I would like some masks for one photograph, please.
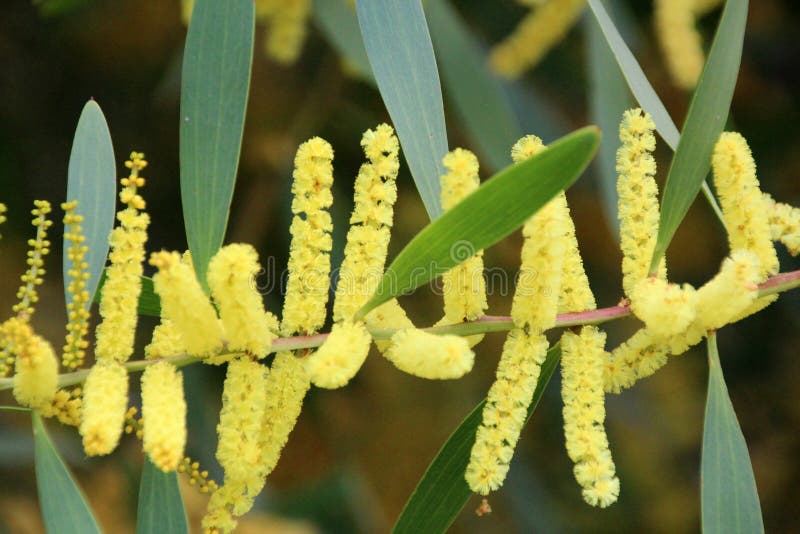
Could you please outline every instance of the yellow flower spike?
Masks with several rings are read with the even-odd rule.
[[[74,370],[82,365],[85,357],[85,350],[88,346],[88,342],[85,338],[88,330],[90,296],[86,288],[86,282],[89,278],[88,265],[84,259],[88,248],[85,244],[85,238],[81,224],[84,218],[76,212],[78,201],[73,201],[61,204],[65,214],[63,220],[65,228],[65,238],[70,244],[66,252],[67,257],[71,264],[67,273],[70,278],[67,289],[70,299],[67,304],[68,320],[61,362],[66,369]]]
[[[187,409],[184,394],[182,373],[169,362],[159,362],[147,367],[141,377],[142,416],[143,422],[142,437],[144,450],[154,464],[165,472],[175,471],[183,457],[187,434],[186,423],[186,413]]]
[[[705,60],[701,36],[696,27],[696,6],[697,0],[656,0],[654,7],[654,20],[656,32],[670,74],[675,84],[682,89],[693,89],[696,85],[704,66]]]
[[[145,359],[151,359],[164,358],[177,355],[182,354],[187,352],[186,344],[181,334],[172,322],[168,319],[162,319],[161,323],[154,328],[152,335],[151,341],[144,349]]]
[[[28,320],[35,311],[35,306],[38,301],[38,294],[37,287],[43,283],[43,275],[47,273],[44,268],[44,258],[50,251],[50,242],[47,238],[47,232],[53,222],[46,217],[51,211],[51,206],[49,202],[35,199],[34,204],[32,224],[36,229],[36,237],[27,241],[30,249],[27,253],[27,270],[21,277],[22,284],[16,294],[18,301],[12,308],[13,312]]]
[[[362,366],[368,354],[371,341],[371,337],[364,324],[359,321],[344,321],[333,325],[331,332],[326,340],[315,353],[308,357],[306,361],[306,369],[313,384],[318,387],[329,389],[339,388],[347,384]]]
[[[56,394],[58,375],[58,360],[50,344],[38,335],[31,334],[23,343],[15,346],[16,364],[13,385],[13,393],[16,400],[22,405],[37,409],[45,409],[54,399]]]
[[[238,501],[243,490],[242,484],[234,483],[227,482],[212,493],[208,504],[207,511],[202,520],[202,526],[204,534],[228,534],[233,532],[238,524],[237,520],[234,517],[232,509],[234,503]]]
[[[268,30],[264,43],[264,50],[267,56],[282,64],[292,64],[297,60],[301,52],[306,37],[308,20],[311,12],[311,0],[282,0],[274,3],[275,6],[267,20]]]
[[[161,299],[161,318],[170,320],[185,342],[188,353],[199,356],[211,355],[222,347],[223,332],[213,307],[200,286],[192,267],[181,261],[181,256],[176,252],[160,252],[151,254],[150,264],[160,269],[153,277],[155,291]]]
[[[616,501],[619,493],[619,481],[615,474],[615,468],[608,446],[608,442],[604,427],[605,414],[603,369],[605,357],[605,333],[593,326],[583,326],[578,334],[568,331],[561,336],[562,397],[564,404],[563,411],[566,448],[569,456],[575,464],[574,472],[576,480],[583,489],[583,498],[588,504],[604,508]]]
[[[0,376],[7,376],[13,368],[15,361],[15,355],[19,349],[24,347],[29,339],[34,335],[33,330],[29,324],[26,316],[21,317],[13,316],[0,324]]]
[[[491,49],[489,63],[495,72],[506,78],[518,78],[528,69],[533,68],[552,47],[563,39],[578,19],[586,4],[586,0],[550,0],[537,7],[522,20],[510,35]]]
[[[391,299],[370,312],[365,318],[366,324],[373,328],[380,328],[413,329],[414,325],[396,299]],[[375,340],[375,344],[382,354],[391,346],[391,340]]]
[[[658,192],[655,180],[656,164],[652,154],[655,147],[655,138],[653,132],[655,125],[650,115],[637,108],[625,111],[620,125],[619,134],[622,144],[618,150],[616,168],[618,175],[617,189],[618,193],[618,218],[620,222],[620,243],[623,254],[622,268],[623,278],[623,288],[626,295],[630,296],[637,283],[647,277],[658,231],[659,211],[657,196]],[[665,263],[662,259],[659,270],[659,278],[666,278],[666,271]]]
[[[85,382],[83,393],[83,413],[79,431],[82,437],[84,450],[88,456],[108,455],[116,448],[123,430],[128,401],[128,377],[126,369],[118,362],[112,360],[107,362],[100,361],[92,367]]]
[[[539,377],[541,365],[546,355],[548,343],[544,335],[528,333],[520,328],[510,331],[505,343],[497,371],[497,379],[490,388],[482,415],[482,424],[478,429],[465,474],[465,478],[473,492],[484,495],[500,488],[504,482],[519,434],[527,416],[527,410]]]
[[[762,281],[770,275],[778,272],[779,265],[772,239],[768,213],[768,206],[759,188],[754,161],[747,142],[740,134],[733,132],[723,132],[715,145],[712,157],[713,176],[728,234],[728,239],[731,250],[743,249],[751,251],[756,254],[761,264]]]
[[[355,183],[353,212],[351,216],[344,258],[339,271],[339,279],[336,289],[333,313],[336,322],[352,318],[356,312],[374,292],[384,270],[393,217],[393,206],[397,195],[395,182],[399,168],[399,143],[391,126],[382,123],[373,130],[368,130],[362,138],[361,144],[369,162],[362,165]]]
[[[40,413],[44,417],[56,417],[62,424],[70,426],[78,427],[81,421],[82,403],[82,389],[78,387],[71,390],[63,389],[58,390],[50,403],[43,406],[39,409]]]
[[[697,291],[697,318],[694,327],[704,333],[709,330],[715,330],[740,319],[749,314],[745,313],[756,301],[758,294],[758,284],[761,279],[761,265],[758,258],[753,252],[745,250],[734,250],[730,257],[724,260],[719,273]]]
[[[612,351],[607,357],[603,369],[604,390],[608,393],[618,393],[634,385],[637,380],[651,375],[666,364],[669,353],[668,341],[659,341],[646,328],[642,328]]]
[[[399,369],[414,376],[429,379],[456,379],[462,377],[472,369],[474,362],[474,354],[470,347],[467,339],[459,336],[449,335],[442,336],[433,334],[414,328],[400,330],[391,337],[391,344],[384,356]]]
[[[296,154],[292,190],[293,195],[292,210],[294,215],[291,227],[292,238],[288,266],[289,273],[282,315],[281,330],[284,335],[315,333],[325,322],[330,283],[330,261],[332,221],[328,211],[333,201],[331,190],[333,182],[333,151],[331,146],[321,138],[315,137],[300,145]]]
[[[655,277],[648,277],[636,283],[630,296],[631,302],[631,309],[636,317],[645,323],[649,332],[656,338],[663,338],[682,333],[694,319],[696,312],[695,308],[697,300],[695,288],[687,284],[680,286]]]
[[[800,252],[800,209],[786,204],[777,202],[769,195],[765,193],[764,197],[767,208],[768,217],[772,240],[782,242],[792,256],[797,256]]]
[[[270,325],[275,323],[275,319],[270,319],[264,309],[262,298],[256,287],[255,276],[261,269],[255,249],[248,244],[232,244],[221,248],[210,261],[208,267],[208,283],[214,300],[218,307],[229,349],[235,351],[245,351],[259,358],[266,356],[270,351],[272,343],[276,336],[270,329]]]

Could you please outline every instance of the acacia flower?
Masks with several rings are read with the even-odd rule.
[[[408,317],[406,313],[397,300],[393,298],[374,309],[366,316],[365,321],[371,327],[379,329],[384,328],[409,329],[414,328],[414,324]],[[391,346],[391,340],[379,340],[375,339],[375,344],[379,350],[383,353]]]
[[[575,464],[574,472],[576,480],[583,489],[583,498],[589,505],[605,507],[616,501],[619,493],[619,481],[615,475],[615,467],[608,446],[608,440],[603,426],[605,418],[603,369],[605,334],[593,326],[583,326],[579,334],[565,331],[561,339],[562,396],[564,404],[563,413],[567,454]]]
[[[128,400],[128,377],[126,369],[114,359],[107,361],[100,361],[95,364],[90,371],[85,382],[83,393],[83,412],[79,430],[82,438],[84,450],[88,456],[95,456],[109,454],[116,448],[123,430]]]
[[[452,335],[436,335],[414,328],[401,329],[393,335],[388,349],[385,354],[386,358],[402,371],[421,378],[432,379],[456,379],[462,377],[472,369],[474,362],[474,355],[466,338]]]
[[[257,253],[252,246],[245,244],[232,244],[221,248],[209,261],[207,278],[210,290],[219,311],[229,349],[233,351],[245,351],[261,359],[270,352],[272,342],[276,336],[269,327],[276,324],[277,320],[264,310],[263,302],[255,283],[255,276],[260,270]]]
[[[510,35],[492,48],[489,58],[490,65],[496,73],[508,78],[517,78],[526,70],[535,66],[550,49],[563,38],[575,23],[586,5],[586,0],[550,0],[534,8],[531,13],[527,14]]]
[[[62,355],[62,365],[68,369],[75,369],[80,367],[83,363],[88,342],[85,338],[88,328],[90,296],[86,288],[86,282],[89,278],[88,265],[84,258],[88,248],[85,244],[85,239],[81,225],[83,217],[76,212],[78,201],[72,201],[60,205],[65,213],[63,220],[65,228],[64,239],[70,244],[66,251],[67,258],[70,262],[70,267],[67,271],[68,280],[67,291],[69,298],[67,305],[68,324],[66,328],[67,332]]]
[[[138,321],[137,304],[141,289],[141,279],[149,219],[148,215],[139,211],[145,209],[145,203],[138,191],[146,182],[139,174],[147,165],[142,153],[132,152],[129,159],[124,165],[131,170],[129,176],[121,179],[122,189],[119,195],[121,202],[127,206],[116,215],[120,224],[111,233],[109,258],[111,265],[106,269],[107,277],[103,287],[99,308],[102,319],[96,330],[96,357],[98,361],[112,361],[125,362],[133,352],[135,330]]]
[[[638,282],[630,295],[631,303],[631,309],[636,316],[646,324],[649,332],[655,337],[665,338],[683,332],[695,318],[696,294],[695,289],[687,284],[680,286],[655,277],[646,277]]]
[[[193,355],[206,356],[218,351],[222,346],[223,331],[213,307],[199,284],[192,266],[182,261],[180,255],[176,252],[161,251],[151,255],[150,264],[158,268],[158,272],[153,276],[154,288],[161,300],[161,317],[172,322],[184,341],[188,352]]]
[[[18,338],[15,343],[13,351],[16,356],[16,362],[13,386],[13,393],[16,400],[22,405],[37,409],[44,409],[52,402],[56,394],[58,375],[58,360],[52,348],[48,342],[28,329],[28,334],[24,340]],[[17,325],[24,330],[24,325]]]
[[[141,378],[142,413],[143,425],[143,448],[155,465],[165,472],[176,470],[183,456],[186,440],[186,403],[184,397],[182,373],[173,364],[161,361],[149,366],[144,371]]]
[[[800,209],[784,203],[777,202],[769,195],[764,192],[764,196],[768,217],[772,240],[782,242],[792,256],[797,256],[800,252]]]
[[[330,389],[338,388],[347,384],[360,368],[368,355],[371,338],[363,322],[359,321],[342,321],[334,324],[328,337],[315,353],[308,357],[306,361],[306,368],[311,381],[315,386]]]
[[[311,0],[256,0],[256,14],[259,20],[266,21],[269,30],[265,36],[264,51],[267,56],[282,64],[290,64],[295,62],[299,56],[307,34],[307,21],[311,11]]]
[[[47,238],[47,232],[53,222],[46,217],[51,211],[51,206],[49,202],[35,199],[34,204],[32,224],[36,229],[36,237],[27,241],[30,248],[27,252],[27,270],[21,277],[22,284],[16,294],[18,301],[12,308],[13,312],[27,319],[35,313],[35,306],[38,301],[38,294],[37,287],[43,283],[43,276],[46,272],[44,268],[44,257],[49,253],[50,242]]]
[[[152,334],[151,341],[144,349],[145,357],[149,359],[165,358],[171,356],[187,353],[186,344],[181,334],[172,322],[168,319],[162,319],[159,325],[155,327]]]
[[[57,390],[53,398],[50,403],[43,406],[39,409],[40,413],[43,417],[56,417],[62,424],[76,427],[80,424],[82,408],[82,388],[76,387],[70,390],[64,389]]]
[[[682,89],[693,89],[697,83],[705,63],[701,36],[696,27],[696,12],[695,5],[698,0],[656,0],[654,6],[654,16],[655,28],[669,72],[675,84]]]

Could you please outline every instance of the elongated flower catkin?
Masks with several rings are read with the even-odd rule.
[[[550,49],[563,38],[575,23],[586,5],[586,0],[550,0],[537,7],[520,22],[513,32],[491,50],[489,62],[495,72],[507,78],[517,78],[526,70],[535,66]]]
[[[564,223],[565,235],[565,252],[562,269],[561,285],[559,293],[558,313],[569,313],[596,309],[596,300],[591,290],[580,253],[574,225],[567,205],[564,201],[565,211]]]
[[[351,318],[373,293],[383,274],[393,218],[393,206],[397,195],[395,182],[399,168],[399,144],[392,127],[383,123],[374,130],[367,130],[360,143],[369,162],[362,165],[355,183],[354,208],[350,221],[344,258],[339,271],[339,279],[336,289],[333,313],[336,322]]]
[[[155,327],[153,331],[151,341],[144,349],[145,357],[149,359],[163,358],[182,354],[187,352],[186,345],[181,334],[170,320],[166,319],[162,319],[160,324]]]
[[[256,0],[256,13],[258,20],[266,22],[269,30],[265,36],[264,51],[267,56],[282,64],[290,64],[295,62],[299,56],[307,33],[307,20],[310,15],[312,4],[311,0]]]
[[[800,252],[800,209],[787,204],[776,202],[769,194],[764,194],[772,240],[782,242],[792,256],[797,256]]]
[[[16,358],[15,374],[13,384],[13,393],[16,400],[22,405],[37,409],[42,409],[51,403],[56,394],[58,375],[58,361],[53,349],[47,341],[31,332],[30,336],[21,344],[14,347]]]
[[[712,157],[713,177],[728,232],[728,238],[731,251],[739,249],[751,250],[757,256],[761,264],[762,281],[768,276],[777,273],[779,265],[772,239],[768,213],[768,206],[759,188],[754,161],[747,142],[740,134],[733,132],[723,132],[716,144]]]
[[[292,236],[288,266],[288,277],[282,315],[281,330],[284,335],[313,333],[320,329],[325,321],[330,283],[330,261],[332,221],[328,211],[333,201],[331,190],[333,182],[333,151],[330,145],[320,138],[315,137],[300,145],[295,157],[292,189],[293,197],[291,209],[294,215],[290,230]]]
[[[209,262],[207,277],[211,292],[219,311],[229,349],[233,351],[245,351],[261,359],[269,353],[276,334],[272,332],[270,326],[276,322],[277,318],[270,318],[264,308],[262,298],[256,287],[255,276],[261,269],[256,251],[250,244],[232,244],[221,248]]]
[[[375,328],[380,328],[413,329],[414,325],[396,299],[391,299],[373,310],[365,317],[365,321],[368,326]],[[391,340],[379,340],[375,339],[375,344],[379,350],[383,353],[391,346]]]
[[[97,362],[92,368],[89,373],[84,386],[83,403],[83,415],[79,430],[83,440],[83,446],[87,455],[92,456],[109,454],[116,448],[123,430],[128,401],[128,377],[126,369],[119,362]]]
[[[70,243],[65,251],[66,259],[71,263],[67,271],[67,293],[68,297],[67,308],[68,321],[62,355],[62,365],[68,369],[76,369],[83,364],[86,349],[89,343],[85,338],[88,331],[89,309],[91,298],[86,288],[86,283],[90,276],[87,270],[89,264],[84,260],[89,247],[85,245],[85,238],[81,224],[83,220],[82,216],[76,212],[78,205],[77,200],[60,205],[65,213],[63,220],[65,230],[64,237],[65,243]]]
[[[696,293],[694,288],[687,284],[680,286],[655,277],[648,277],[636,283],[630,296],[631,302],[631,309],[636,316],[646,324],[649,332],[655,337],[663,338],[682,333],[695,318]]]
[[[327,339],[314,354],[308,357],[306,364],[306,368],[312,383],[316,386],[329,389],[339,388],[347,384],[361,367],[367,356],[371,342],[371,338],[364,324],[359,321],[346,321],[339,323],[335,323]]]
[[[653,132],[655,125],[650,115],[637,108],[625,111],[620,125],[619,134],[622,144],[617,152],[617,166],[618,216],[620,223],[620,244],[623,255],[622,267],[623,279],[623,288],[626,295],[631,296],[637,283],[647,277],[658,231],[659,211],[657,196],[657,187],[654,177],[657,168],[652,153],[655,148],[655,139]],[[660,278],[666,278],[665,265],[662,260],[658,273]]]
[[[150,264],[160,269],[153,277],[155,291],[161,299],[161,316],[172,322],[184,341],[188,352],[193,355],[206,356],[220,349],[222,345],[223,331],[215,311],[196,278],[194,270],[191,266],[181,261],[180,255],[176,252],[161,252],[151,254]]]
[[[132,152],[129,160],[125,164],[131,171],[129,176],[121,179],[122,189],[119,196],[126,208],[116,215],[120,224],[112,231],[110,238],[111,250],[109,254],[110,265],[107,269],[107,277],[103,287],[99,309],[102,320],[96,330],[96,343],[95,356],[98,361],[112,361],[125,362],[133,352],[134,338],[138,317],[137,307],[141,286],[142,265],[145,255],[144,245],[147,239],[148,215],[139,211],[145,209],[145,203],[138,191],[146,181],[139,174],[147,165],[142,153]]]
[[[385,355],[397,368],[405,372],[421,378],[432,379],[456,379],[462,377],[472,369],[474,362],[474,354],[465,338],[452,335],[437,335],[413,328],[400,330],[391,337],[391,344]]]
[[[670,74],[674,83],[679,87],[685,89],[693,89],[697,83],[704,66],[705,60],[702,45],[701,36],[696,27],[695,15],[696,11],[695,6],[697,0],[655,0],[654,9],[654,19],[656,32]]]
[[[592,506],[606,507],[616,501],[619,493],[619,481],[615,475],[615,467],[610,452],[604,426],[605,415],[603,370],[605,334],[594,326],[584,326],[579,333],[565,332],[561,339],[562,388],[564,427],[567,451],[575,466],[574,472],[576,480],[583,487],[583,499]]]
[[[634,385],[637,380],[651,375],[666,364],[669,353],[668,341],[656,339],[645,327],[635,333],[627,340],[614,349],[606,359],[603,371],[604,383],[604,390],[608,393],[618,393]]]
[[[47,218],[52,209],[50,203],[44,200],[35,200],[31,213],[34,217],[31,222],[36,230],[35,238],[29,240],[28,244],[30,248],[27,252],[26,262],[28,266],[25,272],[20,278],[22,283],[16,294],[18,302],[12,306],[12,311],[27,320],[34,314],[36,305],[39,299],[37,287],[43,283],[43,276],[46,272],[44,268],[44,258],[50,253],[50,242],[47,238],[48,229],[52,226],[52,221]]]
[[[153,463],[163,471],[167,472],[176,470],[183,456],[187,437],[186,418],[187,409],[184,394],[182,374],[172,363],[162,361],[147,367],[141,376],[141,387],[143,430],[143,449]]]

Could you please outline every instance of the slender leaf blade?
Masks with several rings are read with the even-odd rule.
[[[314,19],[323,34],[364,80],[374,84],[376,83],[372,72],[366,50],[360,33],[357,15],[347,3],[340,0],[313,0],[313,11]]]
[[[370,64],[386,107],[394,124],[413,178],[429,216],[433,220],[442,213],[439,181],[444,171],[441,160],[448,151],[448,146],[439,76],[430,36],[420,0],[358,0],[356,4],[359,23]]]
[[[180,126],[180,167],[182,204],[188,244],[198,278],[204,286],[208,261],[222,244],[227,224],[239,160],[250,81],[254,33],[254,5],[252,0],[196,0],[187,36],[182,69]]]
[[[709,55],[695,91],[665,185],[661,208],[658,236],[652,260],[651,270],[658,265],[678,227],[698,193],[710,168],[713,148],[725,125],[731,103],[740,65],[748,8],[748,0],[728,0],[725,4]]]
[[[708,337],[709,376],[708,393],[705,415],[701,467],[701,505],[702,529],[705,534],[740,532],[755,533],[764,532],[763,520],[753,471],[746,443],[731,402],[720,364],[715,334]]]
[[[137,517],[137,534],[149,534],[157,532],[161,534],[185,534],[189,532],[188,522],[179,486],[176,472],[165,473],[153,464],[147,457],[143,467],[140,484]]]
[[[400,253],[387,269],[371,299],[359,311],[357,316],[363,316],[375,307],[396,296],[409,292],[470,257],[477,251],[492,245],[515,230],[559,192],[569,187],[580,175],[594,156],[600,141],[599,129],[589,126],[576,131],[556,141],[546,150],[534,157],[505,169],[484,183],[477,190],[418,233]]]
[[[476,406],[447,440],[430,465],[410,497],[393,528],[393,534],[428,532],[445,532],[473,494],[465,479],[465,473],[477,430],[482,421],[482,412],[486,399]],[[549,350],[542,366],[539,379],[528,410],[527,421],[533,414],[556,368],[561,355],[560,348],[556,345]]]
[[[46,531],[53,534],[84,534],[101,533],[100,529],[81,491],[76,484],[49,437],[39,415],[35,411],[32,415],[35,453],[35,466],[38,494]]]
[[[137,313],[140,315],[160,317],[160,300],[154,289],[153,280],[148,277],[140,277],[142,286],[137,306]],[[106,280],[107,274],[105,270],[102,273],[98,289],[94,299],[96,303],[100,302],[103,286]]]
[[[84,258],[89,276],[86,282],[86,289],[91,296],[95,296],[109,249],[109,236],[113,227],[116,202],[116,177],[115,158],[111,138],[106,120],[100,107],[93,99],[85,104],[80,116],[73,140],[68,167],[67,201],[78,200],[77,213],[83,216],[82,228],[86,239],[85,244],[88,248]],[[66,303],[70,303],[71,297],[67,290],[72,278],[68,273],[71,267],[71,262],[64,253],[63,258],[63,275]],[[68,241],[64,239],[64,251],[70,246]]]

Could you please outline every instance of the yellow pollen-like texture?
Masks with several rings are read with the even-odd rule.
[[[407,328],[399,331],[392,336],[391,343],[385,355],[398,369],[415,376],[428,379],[456,379],[462,377],[472,369],[474,362],[474,354],[470,347],[467,339],[459,336],[449,335],[437,335],[413,328]]]
[[[800,252],[800,209],[784,203],[777,202],[769,195],[765,193],[764,195],[770,228],[772,240],[782,242],[792,256],[797,256]]]
[[[359,321],[345,321],[333,325],[331,332],[326,340],[317,351],[308,357],[306,361],[306,369],[313,384],[318,387],[332,389],[341,387],[347,384],[362,366],[368,354],[371,341],[371,337],[364,324]]]
[[[656,32],[670,74],[675,84],[682,89],[693,89],[697,83],[704,66],[705,60],[702,44],[701,36],[696,27],[695,15],[696,11],[695,6],[697,0],[655,0],[654,11],[654,20]]]
[[[716,144],[712,157],[713,176],[728,234],[728,238],[731,251],[742,249],[749,250],[756,254],[761,264],[762,279],[777,272],[779,267],[776,252],[772,241],[768,205],[759,187],[754,160],[746,140],[740,134],[733,132],[723,132]]]
[[[141,387],[143,430],[143,449],[153,463],[163,471],[167,472],[176,470],[183,456],[187,437],[186,418],[187,409],[184,394],[182,373],[169,362],[159,362],[147,367],[141,376]]]
[[[383,123],[374,129],[366,131],[360,143],[369,162],[362,165],[355,183],[354,207],[350,220],[344,259],[340,267],[334,302],[333,313],[336,322],[352,318],[357,310],[372,296],[383,274],[393,218],[393,208],[397,195],[395,182],[399,168],[399,143],[391,126]]]
[[[521,329],[513,329],[509,334],[505,342],[497,372],[497,378],[490,388],[482,415],[482,422],[477,431],[468,466],[465,473],[465,479],[473,492],[484,495],[500,488],[504,482],[522,426],[527,418],[527,413],[547,351],[548,343],[544,335],[528,333]]]
[[[481,317],[488,306],[486,298],[486,288],[483,272],[483,250],[476,251],[468,242],[460,242],[451,248],[451,254],[454,260],[463,262],[443,274],[444,320],[448,325]],[[479,167],[477,158],[469,150],[457,149],[444,156],[443,163],[448,172],[441,179],[441,200],[444,211],[451,209],[465,197],[477,189],[479,185]]]
[[[615,466],[612,459],[604,426],[605,415],[603,370],[605,334],[594,326],[584,326],[578,335],[569,331],[562,334],[561,343],[562,395],[565,439],[568,456],[575,463],[574,472],[576,480],[583,489],[582,496],[588,504],[604,508],[615,502],[619,494],[619,481],[615,474]]]
[[[745,250],[734,250],[730,257],[724,260],[718,274],[697,291],[697,314],[696,327],[703,331],[716,330],[743,317],[744,312],[753,304],[758,295],[758,284],[761,280],[760,265],[759,259],[753,252]]]
[[[626,295],[631,296],[637,283],[647,277],[654,249],[658,231],[659,211],[657,196],[658,191],[655,179],[656,163],[652,153],[655,148],[655,138],[653,132],[655,125],[650,115],[637,108],[625,111],[620,125],[619,136],[622,143],[617,152],[617,161],[616,168],[618,175],[617,189],[618,195],[618,216],[620,223],[620,244],[623,255],[622,267],[623,279],[623,288]],[[663,260],[658,273],[661,279],[666,276]]]
[[[552,47],[564,38],[567,33],[575,23],[586,5],[586,0],[550,0],[538,6],[522,20],[510,35],[492,48],[489,59],[490,64],[495,72],[507,78],[516,78],[522,75],[524,71],[535,66]]]
[[[264,43],[264,51],[267,56],[282,64],[291,64],[295,62],[301,53],[307,31],[307,20],[310,15],[312,4],[311,0],[256,0],[256,11],[257,19],[266,23],[268,28]]]
[[[128,377],[126,369],[119,362],[99,362],[93,366],[89,373],[84,386],[83,401],[83,415],[79,429],[86,454],[92,456],[109,454],[116,448],[123,430],[128,401]]]
[[[67,289],[68,298],[67,307],[68,322],[66,328],[67,332],[65,338],[62,355],[63,366],[68,369],[76,369],[82,365],[85,357],[85,351],[89,344],[85,338],[88,331],[90,296],[86,288],[86,283],[90,276],[87,270],[89,265],[85,260],[85,256],[88,250],[82,228],[83,217],[76,212],[78,201],[66,202],[61,206],[65,213],[63,220],[65,230],[64,237],[65,243],[70,243],[65,252],[66,259],[69,261]]]
[[[636,316],[645,323],[649,332],[656,338],[665,338],[683,332],[695,318],[696,292],[694,288],[687,284],[680,286],[655,277],[647,277],[636,284],[630,296],[631,302],[631,309]]]
[[[665,365],[670,351],[667,342],[657,340],[646,328],[642,328],[612,351],[606,359],[603,371],[604,381],[604,390],[608,393],[618,393],[634,385],[637,380],[650,376],[656,371]]]
[[[145,357],[148,359],[167,358],[166,357],[179,355],[187,352],[186,345],[181,334],[170,320],[166,319],[162,319],[161,323],[154,328],[152,335],[151,342],[144,348]]]
[[[565,198],[564,203],[565,252],[563,261],[561,285],[559,296],[558,313],[569,313],[596,309],[596,301],[591,289],[584,267],[580,252],[573,221]]]
[[[203,356],[209,355],[220,349],[222,345],[223,331],[213,307],[200,286],[192,266],[182,262],[179,253],[162,251],[151,255],[150,264],[158,268],[158,272],[153,277],[155,291],[160,297],[162,318],[170,320],[185,342],[187,351],[192,355]]]
[[[250,244],[232,244],[221,248],[209,262],[207,277],[210,290],[219,311],[229,349],[233,351],[245,351],[259,358],[266,356],[269,352],[273,341],[276,336],[269,327],[276,321],[270,319],[264,309],[262,298],[256,287],[255,275],[260,271],[257,252]]]
[[[365,322],[369,327],[378,328],[383,328],[412,329],[414,325],[396,299],[391,299],[371,311],[365,318]],[[391,344],[390,340],[379,340],[375,339],[375,345],[383,354]]]
[[[43,409],[52,402],[56,394],[58,375],[58,360],[50,344],[44,339],[37,335],[31,333],[22,344],[15,347],[16,361],[13,389],[14,398],[22,405],[37,409]]]
[[[284,335],[315,332],[321,328],[325,320],[330,284],[330,261],[332,221],[328,211],[333,201],[331,190],[333,182],[333,151],[330,145],[321,138],[315,137],[300,145],[295,157],[292,189],[293,199],[291,208],[294,215],[290,230],[292,237],[289,254],[287,283],[282,315],[281,330]]]

